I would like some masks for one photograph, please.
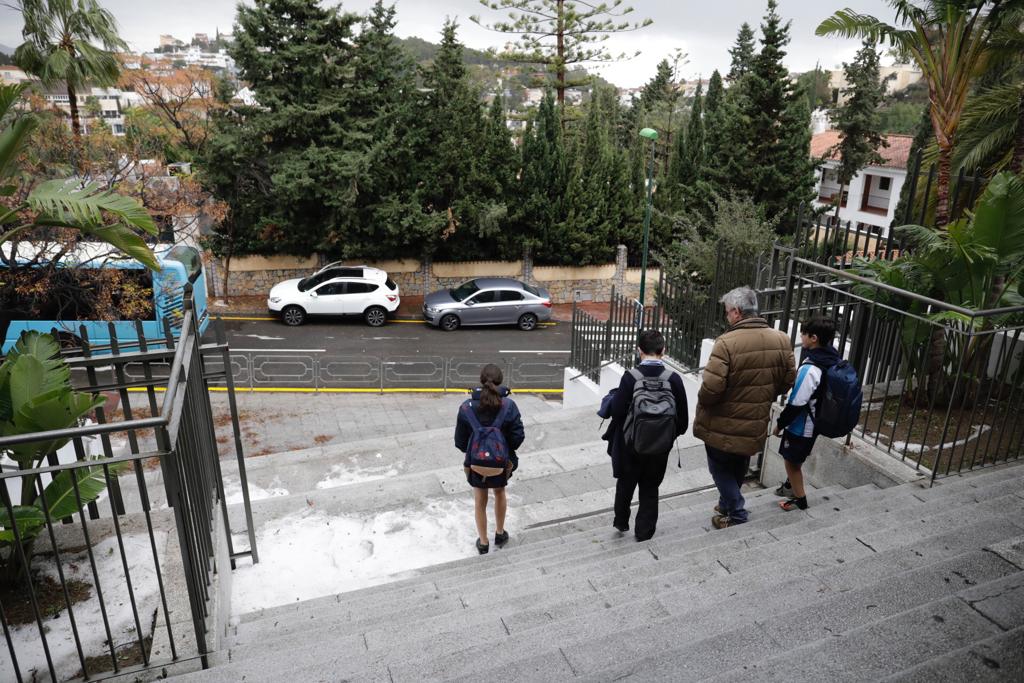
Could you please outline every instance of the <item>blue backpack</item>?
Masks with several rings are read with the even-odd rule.
[[[510,454],[506,440],[501,428],[509,408],[509,403],[503,400],[500,408],[491,425],[482,426],[473,408],[471,401],[465,401],[460,409],[473,432],[469,441],[468,452],[471,470],[485,478],[503,474],[510,465]]]
[[[828,368],[822,368],[822,380],[818,392],[816,411],[814,418],[814,425],[816,433],[830,438],[843,437],[850,434],[859,421],[863,396],[861,383],[854,368],[845,360],[841,360]]]

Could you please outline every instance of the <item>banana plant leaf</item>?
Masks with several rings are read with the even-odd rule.
[[[13,506],[14,522],[17,526],[19,538],[23,542],[35,537],[45,524],[46,518],[43,512],[35,506]],[[8,544],[16,542],[12,522],[6,508],[0,508],[0,544]]]
[[[81,418],[106,401],[104,396],[73,392],[70,388],[59,388],[34,397],[24,403],[11,420],[0,424],[0,434],[11,436],[72,427],[76,426]],[[54,452],[68,443],[69,439],[65,438],[21,444],[10,447],[10,456],[24,467],[34,466],[50,453]]]
[[[66,470],[59,473],[44,490],[44,498],[51,519],[56,521],[72,515],[80,509],[79,500],[83,506],[96,500],[107,487],[107,482],[104,472],[104,467],[100,465],[73,470]],[[107,466],[111,477],[115,477],[126,468],[127,462]],[[42,511],[43,501],[37,501],[36,506]],[[77,481],[78,498],[75,494],[75,483]]]

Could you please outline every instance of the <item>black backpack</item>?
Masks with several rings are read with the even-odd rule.
[[[666,367],[658,377],[649,378],[635,368],[629,371],[635,380],[632,399],[625,419],[623,431],[626,444],[639,457],[652,457],[667,454],[671,449],[677,435],[676,422],[677,418],[676,400],[669,381],[673,373]]]

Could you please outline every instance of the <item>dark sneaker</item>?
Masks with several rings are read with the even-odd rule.
[[[499,534],[497,532],[494,538],[495,545],[499,548],[502,548],[509,540],[509,535],[507,531],[504,531]]]
[[[782,497],[793,497],[794,493],[790,483],[787,479],[778,487],[774,491],[775,495]]]
[[[489,553],[489,544],[485,544],[481,543],[479,539],[477,539],[475,544],[479,554],[483,555]]]
[[[628,523],[623,524],[617,522],[613,522],[613,526],[620,535],[626,533],[630,528]]]

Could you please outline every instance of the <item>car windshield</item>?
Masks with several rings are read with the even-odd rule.
[[[476,292],[480,290],[475,281],[469,281],[464,283],[457,288],[450,290],[450,294],[455,301],[462,301]]]

